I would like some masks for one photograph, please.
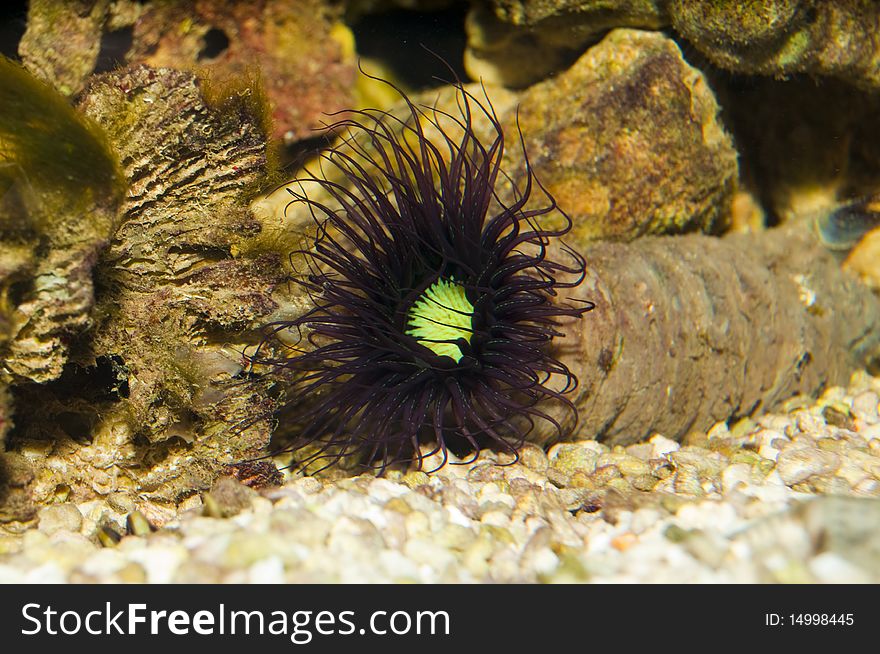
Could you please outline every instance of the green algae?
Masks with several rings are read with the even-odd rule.
[[[0,211],[0,237],[21,235],[23,230],[35,229],[39,232],[54,232],[53,224],[61,220],[61,216],[79,215],[95,204],[114,203],[122,197],[126,184],[113,151],[101,129],[74,110],[63,96],[13,61],[2,56],[0,63],[0,193],[6,200],[6,211]]]

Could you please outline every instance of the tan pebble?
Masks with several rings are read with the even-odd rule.
[[[597,486],[593,479],[588,473],[581,471],[576,471],[571,477],[567,486],[574,488],[595,489]]]
[[[852,486],[845,478],[835,477],[818,478],[818,480],[827,480],[827,483],[821,486],[817,484],[817,491],[826,495],[847,495],[851,490]]]
[[[844,479],[852,486],[854,486],[862,480],[868,477],[865,468],[857,464],[857,462],[844,457],[841,465],[835,473],[835,475]]]
[[[579,551],[564,547],[563,551],[557,554],[559,561],[555,569],[549,574],[545,574],[539,575],[539,580],[544,583],[577,583],[587,581],[590,576],[588,571],[582,562]]]
[[[462,550],[469,546],[476,538],[476,533],[471,529],[462,525],[454,524],[448,524],[436,535],[435,540],[438,544],[446,548],[457,550]]]
[[[650,443],[636,443],[638,444],[631,445],[625,448],[626,453],[630,456],[638,459],[642,461],[646,461],[650,459],[654,456],[654,446]]]
[[[792,486],[807,480],[817,475],[830,474],[836,471],[840,465],[840,457],[834,453],[812,448],[796,449],[789,448],[779,454],[776,467],[785,485]]]
[[[617,465],[620,471],[625,477],[629,477],[650,475],[651,468],[646,462],[634,457],[626,456],[619,461]]]
[[[48,535],[36,529],[30,529],[22,534],[22,547],[27,552],[40,550],[48,545],[49,541]]]
[[[674,474],[675,468],[673,464],[667,458],[657,458],[649,460],[649,464],[651,465],[651,474],[661,480],[668,478]]]
[[[117,512],[125,514],[135,510],[135,506],[134,499],[127,493],[118,492],[110,494],[107,498],[107,504]]]
[[[685,548],[694,558],[707,564],[712,568],[718,568],[722,563],[727,553],[727,549],[724,543],[721,539],[711,537],[701,530],[691,530],[683,542]]]
[[[182,500],[178,505],[178,510],[180,513],[201,508],[202,504],[202,498],[200,494],[195,494]]]
[[[730,457],[729,461],[731,465],[736,464],[744,464],[751,466],[759,464],[763,457],[762,457],[756,452],[749,450],[738,450]]]
[[[111,476],[104,472],[99,470],[94,470],[89,479],[92,489],[99,495],[106,495],[116,490],[114,480]]]
[[[776,460],[763,459],[753,468],[765,477],[774,471],[776,467]]]
[[[202,506],[204,516],[218,519],[223,517],[223,511],[218,501],[210,494],[204,494]]]
[[[573,511],[582,508],[593,494],[583,489],[578,489],[572,488],[562,490],[552,495],[545,495],[545,505],[560,507],[567,511]],[[535,515],[541,512],[534,511]],[[540,500],[536,496],[535,500]],[[554,500],[559,502],[555,504]]]
[[[484,533],[469,546],[464,551],[461,559],[466,568],[477,577],[481,577],[487,574],[489,570],[489,564],[488,562],[494,551],[492,538]]]
[[[610,542],[612,547],[617,550],[623,552],[627,550],[637,542],[638,538],[634,533],[626,532],[614,537]]]
[[[816,441],[816,446],[820,449],[833,452],[841,452],[847,448],[847,441],[843,439],[831,438],[821,438]]]
[[[676,493],[684,495],[700,496],[704,495],[704,491],[701,480],[694,467],[687,465],[678,465],[674,480],[674,489]]]
[[[48,534],[53,534],[60,531],[79,532],[81,528],[83,517],[76,505],[68,503],[57,505],[51,505],[43,508],[38,512],[39,523],[38,527],[41,532]]]
[[[724,494],[728,494],[732,492],[748,485],[751,477],[751,466],[747,463],[736,463],[726,468],[721,474],[721,478],[722,490]]]
[[[509,487],[504,481],[499,480],[484,483],[475,496],[480,503],[491,500],[504,493]]]
[[[23,547],[23,540],[21,537],[9,535],[0,534],[0,555],[13,554],[21,551]]]
[[[323,485],[321,481],[314,477],[303,477],[293,482],[293,487],[294,487],[304,493],[309,494],[317,493],[323,489]]]
[[[547,470],[549,466],[548,458],[543,450],[536,445],[527,444],[519,451],[520,462],[531,470],[541,473]]]
[[[822,394],[820,400],[821,403],[826,404],[840,403],[845,399],[847,394],[846,389],[841,386],[833,386],[826,389]]]
[[[417,512],[413,512],[405,516],[405,526],[408,537],[419,537],[428,534],[430,531],[430,522],[428,518],[424,513]]]
[[[136,584],[145,583],[147,579],[146,573],[143,567],[139,563],[130,562],[120,569],[116,574],[120,582]]]
[[[621,477],[612,479],[608,482],[606,486],[624,493],[629,493],[632,489],[630,482],[626,479]]]
[[[807,411],[801,410],[794,413],[796,427],[800,432],[808,434],[813,434],[821,432],[822,425],[819,420]]]
[[[640,475],[627,478],[633,488],[641,491],[648,492],[652,491],[656,486],[658,482],[658,478],[650,474]]]
[[[747,417],[736,422],[730,430],[730,436],[735,439],[742,439],[749,435],[756,430],[758,426],[756,421]]]
[[[492,524],[483,524],[481,527],[481,538],[484,537],[488,538],[490,542],[499,543],[506,545],[512,545],[516,544],[516,540],[509,530],[506,527]]]
[[[423,471],[418,470],[416,471],[412,471],[403,476],[401,480],[402,483],[412,489],[417,488],[415,487],[426,485],[430,483],[430,476]]]
[[[674,461],[677,466],[684,465],[694,468],[698,474],[705,476],[711,476],[719,473],[728,463],[725,457],[719,454],[703,448],[687,446],[669,456]]]
[[[554,485],[561,488],[569,485],[571,477],[568,474],[557,468],[550,467],[545,474],[549,482]]]
[[[511,511],[510,507],[503,506],[496,509],[491,510],[484,513],[480,516],[480,521],[482,524],[494,526],[501,528],[506,528],[510,523],[510,517]]]
[[[784,433],[785,428],[791,423],[791,417],[786,415],[770,414],[759,418],[757,422],[765,429],[775,431],[781,434]]]
[[[880,414],[878,414],[878,405],[880,405],[880,396],[872,391],[860,393],[860,394],[853,398],[852,411],[858,418],[869,424],[877,424],[880,420]]]
[[[537,497],[533,494],[523,494],[517,499],[516,508],[518,511],[527,516],[536,515],[540,514],[541,510],[541,506]]]
[[[853,486],[852,491],[855,494],[861,496],[876,497],[880,496],[880,480],[865,478],[860,481]]]
[[[827,424],[847,430],[854,431],[856,427],[849,407],[845,405],[835,405],[826,405],[822,411],[822,415]]]
[[[405,475],[404,471],[398,470],[385,470],[384,477],[385,481],[388,481],[396,483],[402,483],[402,480]]]
[[[559,444],[550,449],[549,461],[550,465],[569,474],[573,474],[577,471],[588,472],[592,472],[595,468],[599,453],[595,450],[585,444],[579,443],[575,444]]]
[[[605,465],[607,466],[598,467],[593,474],[592,477],[593,482],[599,487],[605,486],[613,479],[619,478],[622,476],[617,466],[611,465]]]
[[[499,496],[497,500],[489,500],[480,503],[477,515],[481,518],[487,514],[492,513],[497,513],[509,517],[511,514],[513,509],[516,505],[516,503],[511,496]],[[504,497],[510,498],[510,503],[501,499]]]
[[[483,463],[472,468],[467,474],[466,479],[472,482],[486,482],[504,479],[504,470],[502,467],[492,463]]]
[[[516,497],[524,493],[531,493],[540,491],[541,487],[525,478],[517,478],[508,480],[509,486],[509,492],[515,497]]]
[[[384,504],[384,509],[405,515],[410,514],[413,510],[409,504],[400,497],[393,497]]]
[[[649,439],[649,443],[653,446],[653,458],[663,458],[668,454],[676,451],[680,448],[680,444],[659,434],[655,434]]]

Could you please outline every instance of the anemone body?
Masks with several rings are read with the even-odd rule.
[[[266,339],[276,341],[279,332],[292,330],[308,338],[279,357],[255,356],[259,362],[294,373],[298,390],[291,406],[302,428],[293,447],[311,444],[309,461],[355,456],[382,468],[392,462],[415,459],[421,468],[424,457],[440,453],[443,466],[449,449],[471,451],[473,460],[486,444],[516,454],[538,419],[550,421],[563,438],[563,428],[542,408],[545,402],[558,402],[575,411],[566,396],[578,383],[567,367],[553,357],[549,347],[564,317],[578,317],[591,308],[590,302],[565,301],[558,290],[573,287],[584,277],[584,259],[565,245],[566,262],[548,260],[547,244],[568,232],[572,224],[566,215],[561,230],[542,229],[540,217],[560,210],[534,176],[526,159],[526,179],[507,204],[500,200],[495,186],[511,181],[500,169],[505,137],[489,100],[484,103],[458,84],[459,116],[416,105],[401,93],[410,114],[406,121],[376,110],[355,111],[329,128],[346,136],[322,156],[321,173],[297,181],[321,186],[331,201],[318,201],[292,187],[293,202],[307,202],[317,226],[312,245],[300,253],[309,263],[309,272],[296,279],[309,293],[315,306],[296,320],[272,324]],[[491,142],[482,143],[473,130],[474,111],[483,113],[495,131]],[[534,191],[547,198],[540,208],[527,208]],[[342,175],[324,176],[329,165]]]

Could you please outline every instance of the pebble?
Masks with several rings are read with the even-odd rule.
[[[855,416],[869,425],[880,423],[880,413],[878,413],[878,405],[880,405],[880,397],[875,392],[870,391],[859,394],[852,399],[852,411]]]
[[[840,456],[834,453],[821,450],[817,448],[787,448],[779,454],[777,461],[777,471],[786,485],[791,486],[807,480],[814,476],[832,474],[840,467]]]
[[[50,535],[60,531],[75,532],[79,532],[83,521],[83,517],[76,505],[71,503],[65,503],[63,504],[46,506],[39,511],[38,516],[39,522],[38,527],[41,532]]]
[[[451,583],[566,582],[880,582],[880,550],[873,537],[880,525],[880,417],[877,413],[879,380],[861,373],[849,390],[836,388],[812,404],[803,398],[789,404],[793,412],[764,415],[688,435],[682,445],[660,434],[625,448],[589,441],[556,444],[546,452],[529,444],[511,466],[509,456],[486,451],[472,464],[446,467],[429,475],[423,470],[393,471],[386,476],[289,477],[283,485],[256,493],[232,480],[219,482],[203,499],[196,495],[178,510],[118,493],[76,505],[69,502],[42,507],[36,528],[0,526],[0,582],[268,583],[383,582]],[[102,525],[118,531],[104,548],[98,543]]]

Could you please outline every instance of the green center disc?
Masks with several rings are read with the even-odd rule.
[[[417,301],[413,304],[408,313],[407,334],[415,337],[420,343],[440,356],[448,356],[459,362],[464,355],[456,341],[463,338],[469,342],[473,334],[472,323],[474,308],[467,298],[463,287],[455,282],[439,279],[427,289]]]

